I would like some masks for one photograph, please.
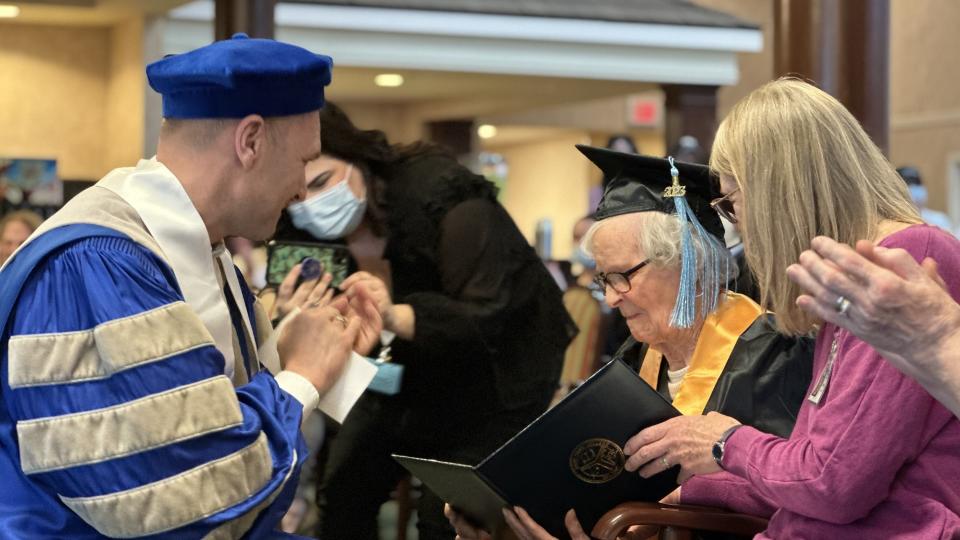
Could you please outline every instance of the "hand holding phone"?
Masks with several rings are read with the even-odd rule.
[[[314,259],[308,258],[301,263],[296,264],[277,289],[277,294],[272,315],[274,319],[283,318],[295,308],[316,307],[328,304],[338,290],[331,286],[333,276],[328,272],[323,272],[322,265]]]
[[[322,271],[332,274],[332,285],[337,288],[348,275],[350,263],[350,255],[346,247],[341,245],[317,243],[270,241],[268,245],[268,257],[267,280],[268,285],[279,286],[290,273],[294,267],[308,258],[315,259],[319,264]],[[302,269],[305,273],[305,279],[309,279],[306,275],[312,275],[312,268]]]

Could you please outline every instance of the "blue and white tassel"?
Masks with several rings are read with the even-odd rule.
[[[670,325],[679,328],[690,328],[696,319],[696,305],[698,278],[698,256],[703,255],[703,276],[699,283],[703,300],[701,304],[701,316],[705,317],[716,309],[720,290],[727,283],[729,272],[729,252],[715,237],[704,229],[685,199],[686,189],[679,181],[679,172],[672,157],[668,157],[672,179],[672,185],[664,190],[663,197],[673,199],[677,215],[681,222],[681,277],[676,302],[671,316]],[[692,234],[687,222],[691,224],[696,234]],[[699,242],[699,251],[694,243]]]

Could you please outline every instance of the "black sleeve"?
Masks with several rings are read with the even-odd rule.
[[[471,351],[492,354],[511,308],[524,302],[522,283],[518,283],[523,265],[528,264],[517,242],[525,242],[502,207],[489,199],[473,199],[455,205],[441,220],[437,259],[442,292],[419,292],[408,295],[402,300],[411,305],[415,313],[415,331],[413,343],[417,348],[428,349],[433,353],[467,352]]]

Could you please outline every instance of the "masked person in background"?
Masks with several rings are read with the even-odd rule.
[[[945,213],[937,211],[927,207],[928,197],[928,191],[922,180],[921,176],[918,169],[912,166],[903,166],[897,168],[897,172],[907,185],[910,196],[920,213],[920,217],[927,223],[941,228],[949,232],[954,233],[953,223],[949,217]]]
[[[359,130],[340,109],[328,103],[322,111],[322,156],[306,165],[307,200],[290,206],[278,229],[278,241],[345,241],[358,269],[339,286],[349,297],[363,284],[375,297],[387,330],[396,336],[391,345],[393,361],[405,366],[400,389],[394,396],[369,392],[358,402],[331,443],[318,495],[321,538],[362,540],[377,537],[376,513],[405,472],[389,455],[397,453],[475,464],[544,411],[556,387],[565,348],[576,331],[563,306],[559,289],[496,197],[495,187],[483,177],[473,174],[437,148],[421,143],[408,146],[391,146],[382,132]],[[418,503],[420,539],[453,538],[453,532],[442,513],[442,502],[426,488]],[[277,302],[286,302],[282,290]]]

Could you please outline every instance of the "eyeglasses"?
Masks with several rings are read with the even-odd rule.
[[[593,281],[605,294],[608,285],[617,292],[622,294],[628,292],[631,288],[630,280],[631,276],[644,267],[649,264],[650,260],[648,259],[623,272],[612,272],[608,273],[600,272],[594,276]]]
[[[719,215],[734,225],[739,222],[736,216],[733,203],[729,198],[740,190],[739,187],[720,198],[713,199],[709,204]]]

